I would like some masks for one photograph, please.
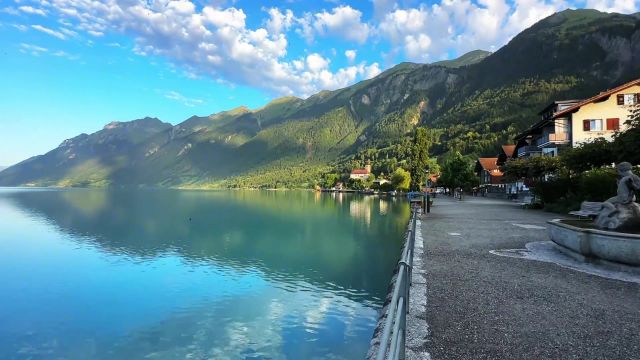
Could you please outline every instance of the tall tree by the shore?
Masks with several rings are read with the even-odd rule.
[[[409,162],[411,177],[411,189],[418,190],[424,185],[428,175],[427,170],[428,169],[436,171],[437,162],[432,160],[429,156],[429,152],[433,142],[429,135],[427,128],[418,127],[415,132],[411,150],[411,157]]]

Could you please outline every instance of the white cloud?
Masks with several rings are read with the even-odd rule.
[[[18,7],[19,10],[23,12],[31,14],[35,14],[43,16],[46,16],[47,13],[43,9],[35,8],[34,7],[25,5],[26,6],[22,6]]]
[[[378,75],[382,72],[377,62],[376,62],[372,64],[364,67],[365,75],[365,79],[369,79],[374,77]]]
[[[204,102],[203,100],[195,98],[190,98],[185,96],[178,92],[174,91],[169,91],[164,94],[164,97],[168,99],[177,101],[188,107],[193,107],[198,105],[202,105]]]
[[[357,51],[355,50],[346,50],[345,52],[345,56],[348,60],[351,63],[355,61],[357,55]]]
[[[66,37],[62,32],[61,32],[45,27],[41,25],[31,25],[32,28],[36,30],[50,35],[65,41]]]
[[[325,11],[315,14],[315,20],[313,25],[318,34],[324,35],[325,34],[343,37],[344,39],[356,41],[363,44],[368,38],[370,31],[369,25],[361,21],[362,12],[349,6],[338,6],[330,12]]]
[[[418,61],[431,61],[445,57],[452,52],[460,54],[475,49],[495,50],[521,31],[547,16],[569,6],[564,0],[514,0],[510,2],[503,0],[479,0],[475,2],[468,0],[443,0],[430,6],[422,5],[416,8],[399,8],[395,6],[393,10],[385,15],[378,27],[379,35],[390,40],[396,53],[402,51],[409,60]]]
[[[29,28],[28,26],[21,24],[13,24],[12,26],[20,31],[24,32],[28,30]]]
[[[24,53],[29,53],[33,55],[38,56],[43,53],[45,53],[49,51],[48,49],[43,47],[31,44],[21,43],[20,46],[20,51]]]
[[[586,0],[586,7],[591,8],[605,12],[628,13],[633,13],[638,11],[640,4],[637,0]]]
[[[162,56],[194,76],[203,76],[260,88],[280,95],[285,94],[308,96],[322,89],[334,89],[348,85],[371,74],[371,65],[364,64],[337,69],[330,68],[330,60],[316,53],[300,58],[287,59],[289,42],[286,33],[294,27],[303,32],[302,20],[307,19],[307,35],[312,36],[319,30],[325,35],[335,34],[342,29],[353,39],[364,42],[370,30],[369,26],[360,22],[362,13],[349,7],[337,7],[331,13],[307,14],[302,19],[296,18],[290,10],[269,9],[264,28],[248,28],[246,14],[242,9],[207,6],[198,8],[189,0],[108,0],[100,1],[78,0],[48,0],[50,4],[44,7],[51,13],[55,13],[61,23],[67,28],[71,25],[77,33],[99,36],[116,33],[131,37],[134,41],[133,52],[145,56]],[[63,39],[70,34],[33,24],[34,29]],[[170,94],[174,99],[176,94]]]
[[[12,15],[18,15],[21,13],[16,8],[10,7],[6,7],[1,9],[0,8],[0,12],[5,13]]]
[[[306,61],[307,67],[310,71],[314,72],[318,72],[328,68],[329,62],[330,61],[315,53],[308,56],[307,55]]]
[[[273,35],[278,35],[282,33],[287,31],[294,24],[295,18],[293,12],[290,10],[286,10],[283,14],[279,9],[275,8],[268,9],[269,18],[266,25],[268,32]]]

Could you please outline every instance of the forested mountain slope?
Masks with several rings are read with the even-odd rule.
[[[432,149],[435,156],[454,150],[470,155],[495,154],[500,145],[511,140],[515,134],[537,121],[537,112],[553,99],[582,98],[640,76],[640,16],[601,13],[594,10],[567,10],[544,19],[521,33],[495,53],[475,51],[455,60],[429,64],[402,63],[371,79],[340,90],[321,92],[306,99],[291,97],[276,99],[261,109],[251,110],[243,107],[205,117],[193,117],[173,127],[149,118],[119,125],[138,129],[149,122],[149,130],[111,136],[108,128],[91,135],[84,134],[69,140],[47,154],[29,159],[0,173],[0,185],[95,186],[117,185],[180,186],[311,186],[323,171],[347,170],[369,159],[374,161],[374,171],[388,173],[406,159],[408,139],[417,125],[426,127],[434,144]]]

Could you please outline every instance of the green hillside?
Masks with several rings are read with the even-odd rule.
[[[407,160],[409,139],[417,126],[425,127],[432,142],[432,155],[442,155],[454,150],[470,156],[495,155],[500,145],[511,140],[516,134],[538,120],[537,112],[554,99],[582,98],[640,76],[640,17],[633,15],[608,14],[592,10],[567,10],[544,19],[515,37],[506,45],[494,53],[475,51],[453,60],[429,64],[402,63],[369,80],[335,91],[323,91],[306,99],[291,97],[277,99],[255,111],[242,107],[205,117],[193,117],[173,127],[156,119],[138,120],[68,140],[49,153],[29,159],[0,173],[0,185],[87,186],[272,187],[309,187],[319,180],[321,174],[330,171],[344,171],[374,159],[374,171],[388,173]]]
[[[471,65],[479,62],[491,54],[492,53],[487,51],[481,50],[474,50],[456,59],[450,60],[446,60],[433,63],[430,65],[445,66],[443,67],[456,68]]]

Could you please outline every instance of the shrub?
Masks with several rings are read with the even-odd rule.
[[[615,195],[617,191],[617,175],[615,170],[611,168],[601,168],[582,173],[578,178],[578,196],[585,201],[603,201]]]

